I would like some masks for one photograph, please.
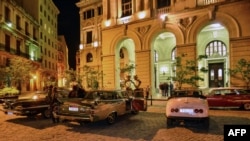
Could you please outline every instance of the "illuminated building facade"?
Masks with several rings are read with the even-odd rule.
[[[199,68],[204,67],[208,69],[208,73],[203,74],[199,72],[204,81],[199,82],[200,88],[207,88],[221,86],[238,86],[243,88],[244,84],[241,80],[232,78],[227,74],[227,70],[234,67],[239,59],[243,58],[250,61],[250,30],[249,26],[250,20],[247,15],[250,11],[250,4],[249,0],[91,0],[81,0],[76,4],[80,9],[80,23],[81,43],[77,58],[77,70],[81,75],[82,71],[82,66],[87,65],[103,71],[104,75],[101,87],[114,89],[121,89],[121,83],[125,78],[120,69],[127,65],[134,64],[136,67],[132,74],[138,76],[142,82],[141,86],[144,88],[148,85],[152,88],[152,92],[158,92],[160,82],[170,82],[169,78],[175,75],[174,58],[183,54],[186,55],[187,60],[195,60],[200,55],[206,55],[209,57],[197,62]]]
[[[59,14],[59,10],[57,8],[54,4],[52,0],[34,0],[30,1],[24,0],[0,0],[0,52],[1,54],[0,59],[0,63],[4,66],[8,58],[18,57],[22,57],[32,61],[36,64],[37,68],[37,72],[31,72],[32,77],[28,84],[22,85],[24,92],[25,90],[29,91],[32,90],[41,89],[45,86],[50,84],[57,85],[60,80],[58,78],[58,69],[61,73],[65,71],[61,69],[67,69],[68,67],[66,55],[63,53],[68,53],[66,44],[62,37],[59,38],[57,34],[57,15]],[[60,66],[60,69],[57,67]]]

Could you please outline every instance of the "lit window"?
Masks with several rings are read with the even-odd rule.
[[[205,48],[206,54],[207,56],[211,56],[215,54],[217,54],[221,56],[225,56],[226,54],[227,49],[226,51],[226,45],[221,41],[216,40],[214,41],[213,41],[207,44],[206,49]]]

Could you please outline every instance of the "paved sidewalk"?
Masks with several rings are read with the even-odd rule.
[[[161,113],[165,113],[165,109],[166,103],[168,97],[165,97],[164,95],[164,97],[160,94],[157,94],[153,95],[154,96],[148,98],[147,101],[147,112]]]

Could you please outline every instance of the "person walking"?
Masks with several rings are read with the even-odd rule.
[[[59,119],[54,117],[53,111],[55,110],[55,107],[58,102],[58,98],[57,100],[58,96],[57,87],[53,87],[52,90],[51,98],[50,105],[50,110],[51,118],[53,123],[58,123],[59,121]]]

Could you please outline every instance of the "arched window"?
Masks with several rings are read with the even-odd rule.
[[[222,41],[216,40],[213,41],[207,44],[205,51],[206,51],[206,55],[209,56],[215,55],[217,54],[221,56],[225,56],[227,51],[226,48],[226,46]]]
[[[171,60],[175,60],[176,56],[176,48],[175,46],[172,50],[171,56]]]
[[[93,62],[93,57],[91,53],[88,53],[87,56],[86,60],[88,61],[86,62]]]

